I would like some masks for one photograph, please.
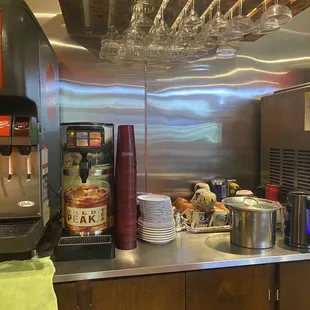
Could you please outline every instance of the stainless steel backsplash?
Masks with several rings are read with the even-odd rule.
[[[310,18],[309,9],[296,16],[290,25],[279,31],[263,37],[252,43],[240,43],[237,58],[229,60],[217,60],[212,52],[201,60],[193,59],[188,63],[157,65],[147,64],[146,71],[143,64],[134,65],[130,64],[119,66],[100,61],[98,57],[68,36],[57,0],[50,1],[50,6],[45,12],[53,12],[49,16],[40,14],[39,0],[26,1],[34,12],[54,47],[59,59],[60,67],[60,89],[61,121],[93,121],[135,125],[138,160],[138,190],[166,194],[173,196],[191,196],[192,184],[218,176],[237,179],[243,188],[252,188],[259,184],[260,160],[260,97],[279,89],[309,81],[310,53],[310,30],[307,23]]]

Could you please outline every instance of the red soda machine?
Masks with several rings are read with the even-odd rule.
[[[58,88],[58,63],[53,49],[34,16],[24,1],[16,0],[0,0],[0,166],[0,256],[10,255],[14,258],[31,256],[36,249],[48,223],[52,212],[58,209],[59,204],[57,192],[60,186],[60,167],[59,113],[57,104]]]

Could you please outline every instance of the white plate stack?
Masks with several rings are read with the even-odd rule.
[[[138,197],[138,202],[140,210],[140,216],[138,220],[138,231],[140,239],[150,243],[159,244],[164,244],[174,240],[176,236],[175,225],[171,201],[168,196],[158,195],[154,195],[150,194],[148,195],[142,195]]]

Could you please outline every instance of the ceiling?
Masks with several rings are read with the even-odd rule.
[[[59,0],[61,8],[68,32],[72,35],[82,35],[102,36],[107,30],[109,22],[114,25],[120,32],[127,28],[132,14],[130,5],[133,0]],[[153,12],[148,16],[152,19],[154,19],[161,5],[167,3],[164,12],[164,18],[168,25],[171,27],[186,5],[190,9],[191,0],[148,0],[154,8]],[[254,8],[259,8],[252,17],[253,21],[261,15],[262,7],[262,0],[243,0],[243,15],[250,13]],[[310,6],[310,0],[280,0],[279,3],[289,5],[295,15]],[[195,0],[195,9],[200,17],[212,3],[216,2],[212,0]],[[230,8],[236,4],[237,0],[221,0],[221,12],[224,14],[229,13]],[[89,15],[92,31],[85,33],[85,2],[89,7]],[[273,5],[273,0],[266,0],[269,5]],[[213,13],[217,10],[215,6]],[[238,14],[238,7],[235,13]]]

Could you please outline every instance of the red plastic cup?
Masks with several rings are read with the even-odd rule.
[[[279,185],[273,184],[267,184],[265,188],[265,198],[269,200],[276,201],[280,201],[280,191],[281,189]]]

